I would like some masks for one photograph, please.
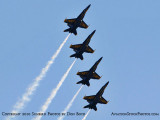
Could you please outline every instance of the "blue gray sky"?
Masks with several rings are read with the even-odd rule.
[[[108,80],[110,82],[103,95],[103,97],[111,101],[106,105],[97,105],[98,111],[96,112],[92,110],[86,119],[91,120],[96,120],[100,118],[106,120],[117,120],[128,119],[132,120],[136,118],[144,120],[147,119],[156,120],[160,119],[160,117],[154,116],[136,116],[111,116],[111,113],[140,112],[158,113],[160,111],[160,107],[159,103],[160,99],[159,93],[160,89],[160,46],[160,13],[160,0],[136,0],[132,1],[126,0],[107,0],[94,1],[90,0],[84,1],[66,0],[50,0],[46,1],[42,0],[25,0],[21,1],[17,0],[1,0],[0,3],[0,75],[1,82],[0,87],[0,112],[9,112],[12,110],[13,106],[26,90],[27,87],[32,83],[34,78],[38,76],[41,70],[46,64],[47,62],[68,34],[62,31],[67,28],[67,25],[63,22],[65,18],[76,18],[87,5],[92,4],[83,21],[90,25],[87,30],[78,28],[78,36],[71,35],[62,50],[44,79],[40,83],[40,85],[33,96],[31,102],[28,103],[22,112],[38,112],[41,106],[49,95],[52,89],[56,86],[63,75],[74,60],[74,58],[68,57],[75,52],[69,48],[70,44],[79,44],[83,42],[92,31],[96,29],[96,32],[92,38],[90,45],[93,49],[96,49],[95,53],[91,54],[84,54],[84,61],[77,60],[67,78],[46,112],[61,112],[67,105],[81,85],[74,84],[81,79],[75,74],[79,71],[89,70],[92,65],[103,55],[103,59],[99,65],[96,72],[103,77],[99,80],[90,80],[91,85],[89,88],[85,86],[77,97],[69,111],[86,113],[89,110],[82,107],[89,104],[81,98],[86,95],[94,95]],[[67,120],[83,119],[83,116],[71,116],[64,118]],[[42,117],[42,120],[49,120],[58,118],[53,116],[51,117]],[[28,117],[18,117],[19,120],[27,120],[32,118],[32,116]],[[0,114],[0,118],[4,119],[4,117]]]

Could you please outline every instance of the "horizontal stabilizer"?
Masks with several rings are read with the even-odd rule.
[[[97,107],[95,106],[93,106],[93,108],[96,112],[97,111]]]
[[[69,57],[81,58],[79,59],[83,60],[83,56],[81,55],[79,55],[75,53],[76,54],[73,54]]]
[[[77,84],[84,84],[85,83],[84,80],[82,80],[76,83]]]
[[[90,105],[87,105],[82,108],[90,108]]]
[[[76,54],[73,54],[69,57],[76,57]]]
[[[78,82],[77,83],[77,84],[81,84],[85,85],[86,84],[89,88],[90,84],[89,81],[82,80]]]
[[[78,57],[82,60],[84,59],[82,54]]]
[[[64,30],[64,32],[70,32],[70,28],[67,28],[69,29]]]
[[[97,111],[97,107],[95,106],[87,105],[82,108],[84,108],[95,109],[93,110]]]
[[[80,81],[75,84],[79,84],[83,82],[81,81]]]
[[[72,31],[71,28],[69,28],[63,31],[65,32],[74,33],[72,34],[77,35],[77,31],[76,30]]]
[[[77,31],[75,30],[73,31],[74,35],[77,35]]]

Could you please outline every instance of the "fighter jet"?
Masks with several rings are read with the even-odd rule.
[[[87,102],[90,104],[83,107],[85,108],[94,109],[96,112],[97,110],[97,106],[96,108],[97,103],[104,104],[106,104],[110,101],[105,100],[102,96],[104,92],[105,89],[109,83],[109,80],[98,92],[96,95],[88,96],[84,96],[83,100],[84,99],[88,101]]]
[[[90,86],[89,80],[92,79],[100,79],[101,77],[94,71],[96,70],[98,65],[102,59],[104,57],[101,57],[90,69],[89,71],[77,72],[77,76],[78,75],[83,79],[81,81],[77,82],[77,84],[81,84],[80,83],[84,85],[87,84],[85,85]]]
[[[70,56],[70,57],[81,58],[79,59],[83,60],[83,55],[82,55],[84,52],[89,53],[94,53],[94,50],[88,45],[90,41],[96,30],[94,30],[87,38],[82,44],[72,45],[70,45],[70,49],[71,47],[76,53]]]
[[[91,4],[87,6],[77,18],[69,19],[65,19],[64,22],[68,24],[67,25],[71,28],[69,28],[63,31],[65,32],[74,33],[74,35],[77,35],[77,31],[76,30],[78,27],[87,29],[88,27],[88,26],[83,20],[84,17],[87,11],[91,5]]]

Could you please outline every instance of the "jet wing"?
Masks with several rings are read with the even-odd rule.
[[[109,102],[106,100],[102,97],[101,97],[99,102],[97,103],[103,104],[107,104]]]
[[[81,48],[82,44],[79,44],[75,45],[70,45],[70,49],[71,48],[75,50],[79,50]]]
[[[95,95],[91,95],[93,96],[85,96],[82,98],[88,101],[92,101],[95,97]]]
[[[94,53],[94,51],[89,45],[85,50],[85,52],[90,53]]]
[[[67,23],[71,23],[75,22],[76,19],[65,19],[64,22]]]
[[[77,72],[77,75],[83,76],[87,76],[89,73],[89,71],[84,71],[82,72]]]
[[[101,78],[96,72],[94,73],[93,74],[91,78],[94,79],[100,79]]]
[[[83,21],[81,22],[79,27],[82,28],[88,28],[88,25]]]

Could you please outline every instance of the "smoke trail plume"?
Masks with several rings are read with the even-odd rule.
[[[46,111],[48,108],[53,99],[56,95],[61,86],[68,75],[71,69],[76,61],[76,58],[71,65],[61,79],[55,89],[53,89],[50,95],[47,99],[43,106],[42,105],[41,109],[39,113],[42,113],[46,112]],[[33,120],[40,120],[42,116],[35,116],[37,117],[33,118]]]
[[[91,109],[89,109],[87,113],[82,120],[85,120],[89,113],[90,113]]]
[[[60,113],[65,113],[69,110],[77,96],[83,87],[83,85],[82,85],[77,92],[73,97],[72,99],[64,110],[63,112]],[[60,120],[64,120],[62,119],[66,116],[61,116],[57,119]]]
[[[17,113],[21,111],[23,109],[27,102],[29,102],[31,98],[30,98],[31,96],[39,85],[39,83],[45,76],[50,67],[53,63],[56,58],[60,52],[62,48],[71,34],[69,34],[65,39],[61,45],[59,47],[52,57],[50,61],[48,61],[47,65],[44,67],[39,75],[40,76],[38,76],[35,78],[33,83],[31,84],[23,95],[21,99],[15,104],[12,111],[10,112],[13,113]],[[7,120],[9,120],[14,117],[16,116],[11,116],[13,117],[8,117]]]

